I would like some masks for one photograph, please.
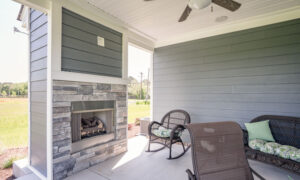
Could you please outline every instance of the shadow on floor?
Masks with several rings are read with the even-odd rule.
[[[94,179],[103,180],[156,180],[167,179],[182,180],[187,178],[185,171],[188,168],[192,169],[191,154],[190,150],[181,158],[174,160],[167,160],[168,154],[168,148],[155,153],[149,153],[145,152],[148,141],[146,137],[142,136],[137,136],[128,140],[128,152],[106,161],[98,165],[96,165],[88,169],[75,174],[67,179],[70,180],[80,180],[85,179],[96,180]],[[278,168],[274,166],[255,161],[249,160],[250,166],[268,180],[290,180],[288,176],[289,176],[295,180],[300,178],[300,176],[292,173],[292,172]],[[174,152],[179,153],[182,151],[181,147],[175,145]]]

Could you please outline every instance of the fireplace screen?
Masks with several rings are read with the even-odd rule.
[[[72,138],[72,142],[76,142],[83,139],[110,133],[114,131],[114,101],[96,101],[98,102],[90,101],[85,101],[81,102],[72,102],[72,113],[71,126]]]

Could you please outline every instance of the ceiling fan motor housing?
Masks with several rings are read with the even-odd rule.
[[[212,2],[212,0],[190,0],[188,4],[189,7],[193,9],[201,9],[205,8],[211,4]]]

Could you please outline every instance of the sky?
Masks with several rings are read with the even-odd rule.
[[[28,61],[28,36],[25,34],[12,32],[15,25],[20,31],[27,31],[21,27],[21,22],[17,21],[17,16],[21,5],[11,0],[0,0],[0,52],[0,83],[7,82],[24,82],[28,81],[28,68],[29,70]],[[140,73],[143,72],[143,79],[147,78],[148,72],[150,65],[151,54],[147,52],[133,46],[129,46],[128,51],[128,60],[129,58],[128,67],[128,75],[134,77],[140,81]]]
[[[141,77],[141,71],[143,74],[143,79],[147,79],[148,73],[148,69],[150,68],[150,64],[152,56],[151,53],[129,45],[128,50],[128,76],[131,76],[135,78],[139,81],[140,81]]]
[[[28,37],[26,34],[18,33],[13,33],[13,26],[19,27],[17,28],[22,31],[27,31],[21,27],[21,22],[17,21],[17,16],[21,5],[11,0],[1,0],[0,3],[0,63],[0,82],[26,82],[28,79]]]

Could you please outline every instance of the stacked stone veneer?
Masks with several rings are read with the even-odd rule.
[[[54,81],[53,84],[53,175],[54,179],[62,179],[76,172],[80,171],[98,163],[127,151],[127,95],[127,86],[125,85],[94,83],[88,83],[64,81]],[[115,104],[116,116],[116,122],[115,139],[109,142],[95,146],[87,148],[79,152],[72,153],[71,147],[72,143],[71,134],[71,101],[102,101],[104,100],[113,100],[117,103]]]

